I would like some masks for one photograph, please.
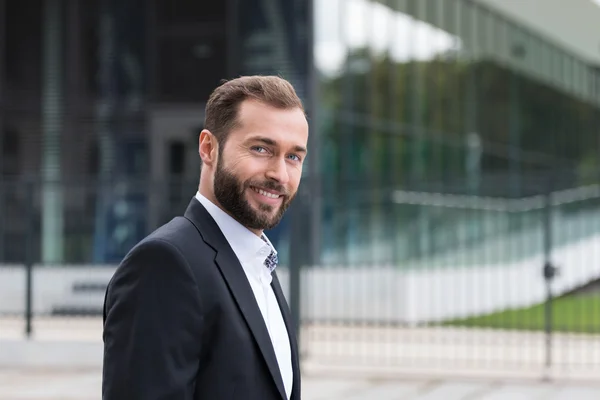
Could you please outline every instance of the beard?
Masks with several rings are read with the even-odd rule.
[[[258,181],[249,180],[244,182],[240,181],[236,176],[225,168],[222,164],[222,157],[219,157],[217,163],[214,179],[214,192],[216,199],[221,205],[231,216],[248,229],[257,230],[268,230],[274,228],[280,221],[291,202],[294,198],[296,193],[289,195],[283,186],[272,180]],[[258,208],[252,206],[246,197],[246,191],[251,190],[251,187],[258,187],[276,191],[282,195],[282,202],[275,212],[274,206],[266,204],[260,204]]]

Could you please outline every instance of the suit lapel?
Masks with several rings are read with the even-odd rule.
[[[247,324],[260,350],[272,377],[282,397],[286,400],[285,389],[272,343],[262,315],[251,287],[238,259],[216,223],[205,208],[195,199],[191,202],[184,216],[195,225],[206,243],[207,243],[217,251],[215,261],[232,293],[237,305]]]
[[[298,393],[300,380],[299,355],[298,344],[297,346],[296,330],[292,320],[289,308],[275,270],[272,274],[273,279],[271,285],[280,308],[289,337],[292,357],[293,377],[293,384],[292,397],[294,397],[294,393]]]
[[[221,270],[231,290],[239,308],[247,323],[258,345],[267,364],[269,370],[281,394],[285,398],[285,391],[276,357],[270,337],[252,290],[243,271],[242,267],[232,250],[221,249],[218,253],[216,259],[217,264]]]

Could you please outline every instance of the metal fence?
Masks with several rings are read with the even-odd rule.
[[[594,185],[519,199],[491,198],[399,191],[393,193],[393,204],[384,211],[384,217],[396,221],[396,232],[380,240],[376,252],[381,256],[387,252],[395,252],[396,263],[366,261],[358,265],[319,266],[305,270],[303,285],[304,328],[302,341],[307,362],[311,366],[341,369],[414,372],[424,368],[449,372],[513,374],[546,377],[561,376],[592,377],[600,371],[600,186]],[[349,251],[359,254],[362,250],[358,241]]]
[[[81,330],[89,333],[100,328],[96,320],[102,313],[102,305],[106,286],[120,260],[142,238],[163,223],[183,211],[194,194],[196,183],[179,179],[157,182],[148,181],[118,180],[110,182],[74,182],[51,184],[33,180],[0,181],[0,335],[58,335],[65,334],[78,336]],[[74,324],[80,327],[76,330],[68,328]],[[87,322],[80,317],[90,317]]]
[[[335,209],[331,215],[323,217],[325,228],[319,264],[311,264],[298,258],[298,241],[308,241],[304,232],[290,230],[314,200],[306,188],[298,200],[304,207],[293,209],[290,223],[277,236],[284,262],[278,273],[301,327],[299,331],[304,364],[307,368],[391,372],[438,371],[445,373],[461,371],[542,376],[592,376],[600,371],[600,270],[600,186],[594,185],[519,199],[466,196],[395,190],[379,193],[380,203],[373,203],[373,196],[356,197],[355,208]],[[1,210],[4,265],[0,265],[0,330],[4,335],[100,339],[103,293],[122,252],[152,229],[184,210],[196,184],[179,182],[169,185],[144,182],[126,185],[72,185],[63,192],[65,263],[43,263],[43,215],[44,186],[32,183],[3,185]],[[101,214],[109,221],[103,243],[98,238],[98,193],[102,190],[108,205]],[[99,245],[109,255],[104,262],[97,262]]]

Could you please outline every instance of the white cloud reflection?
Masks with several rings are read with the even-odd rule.
[[[376,54],[389,53],[393,60],[400,62],[412,60],[427,61],[453,50],[461,49],[460,38],[430,24],[416,19],[377,2],[365,0],[315,0],[315,60],[317,68],[326,75],[337,75],[341,70],[349,49],[355,49],[367,46]]]

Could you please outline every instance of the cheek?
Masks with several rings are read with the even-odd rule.
[[[231,165],[234,165],[236,169],[241,170],[239,171],[255,169],[260,164],[260,160],[245,153],[239,153],[232,156],[231,161]]]
[[[229,162],[229,167],[230,171],[234,172],[240,178],[249,176],[253,173],[256,168],[256,164],[250,157],[237,156],[236,158],[232,157],[230,164]]]
[[[290,186],[294,188],[295,191],[299,186],[301,180],[302,174],[302,170],[300,169],[296,168],[289,172],[290,182]]]
[[[261,168],[253,163],[239,163],[236,167],[235,172],[234,172],[237,178],[240,183],[244,184],[248,182],[253,182],[262,181],[264,178],[264,168]]]

